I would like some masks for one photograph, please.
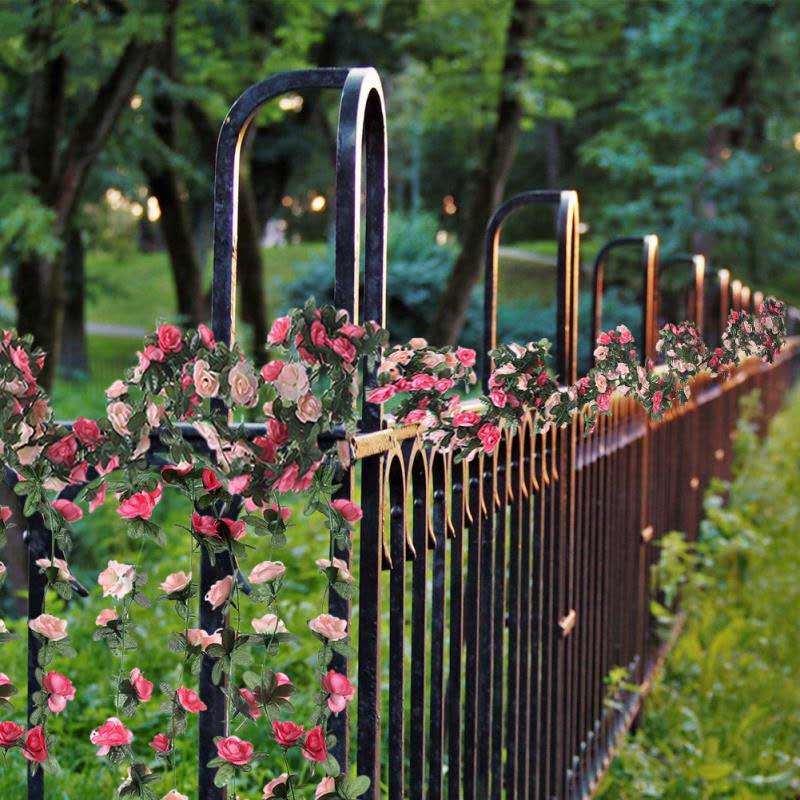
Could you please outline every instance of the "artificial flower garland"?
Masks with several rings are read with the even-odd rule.
[[[0,451],[17,478],[14,490],[24,501],[23,514],[40,513],[54,537],[50,557],[37,560],[48,587],[67,601],[73,594],[69,561],[73,523],[102,505],[110,489],[132,538],[164,544],[164,533],[151,518],[166,488],[182,493],[194,507],[188,525],[191,565],[201,548],[211,560],[228,557],[233,572],[213,585],[202,601],[231,612],[225,627],[213,632],[194,627],[191,602],[198,592],[191,570],[172,573],[161,580],[159,600],[172,604],[180,623],[168,646],[182,657],[181,684],[160,684],[166,727],[148,745],[174,773],[175,739],[184,732],[188,715],[203,713],[206,707],[188,683],[198,673],[203,654],[214,659],[213,680],[224,685],[231,719],[256,726],[263,717],[270,727],[283,770],[263,786],[263,798],[297,798],[303,786],[287,757],[296,748],[318,772],[314,798],[353,800],[368,790],[368,778],[344,776],[330,750],[336,739],[325,732],[330,715],[341,713],[356,695],[348,677],[328,668],[334,653],[354,657],[346,620],[322,613],[307,623],[319,643],[317,711],[307,726],[280,718],[296,689],[289,677],[271,666],[293,637],[281,619],[279,607],[286,569],[281,561],[264,560],[252,566],[247,578],[251,600],[263,607],[244,632],[239,603],[249,532],[282,546],[291,510],[281,503],[290,492],[307,496],[307,512],[322,514],[330,534],[330,553],[316,561],[328,591],[349,599],[358,593],[346,560],[334,557],[334,544],[347,548],[362,510],[348,499],[333,499],[338,472],[347,456],[343,448],[320,449],[320,434],[334,430],[356,432],[360,364],[377,371],[377,384],[366,393],[369,403],[393,403],[393,420],[418,426],[426,440],[462,459],[495,452],[504,426],[514,427],[530,412],[538,429],[565,424],[582,411],[588,420],[610,411],[613,392],[634,396],[654,419],[689,396],[688,380],[702,371],[717,375],[730,371],[747,356],[772,362],[785,337],[784,304],[768,298],[755,313],[732,311],[720,346],[709,351],[691,323],[662,327],[657,347],[664,364],[640,366],[632,334],[624,326],[599,334],[593,369],[573,386],[560,387],[548,366],[548,342],[504,345],[493,350],[488,395],[465,406],[456,389],[474,384],[476,352],[468,348],[434,348],[421,339],[384,350],[389,334],[375,323],[353,324],[345,312],[311,302],[274,322],[267,342],[280,355],[257,372],[237,347],[218,343],[206,325],[186,332],[166,323],[146,338],[136,366],[108,388],[106,419],[79,418],[69,429],[52,421],[49,400],[37,382],[46,357],[27,340],[5,331],[0,346]],[[134,608],[152,603],[145,591],[148,577],[138,565],[110,561],[97,582],[114,604],[97,615],[95,639],[105,643],[119,663],[114,695],[115,714],[90,734],[100,756],[129,767],[117,794],[155,799],[151,785],[161,777],[133,756],[133,733],[122,720],[153,699],[154,684],[125,658],[137,648],[131,632]],[[41,643],[32,726],[28,731],[13,721],[0,722],[0,750],[18,749],[34,767],[52,767],[49,716],[62,713],[77,693],[69,677],[49,668],[55,658],[72,656],[65,620],[44,613],[28,624]],[[274,754],[258,752],[249,740],[231,735],[216,740],[216,784],[236,788],[237,779]],[[233,424],[229,414],[259,408],[265,424],[253,437],[243,424]],[[169,462],[160,468],[146,458],[155,435]],[[9,702],[16,690],[8,676],[0,672],[0,703]],[[81,486],[73,501],[58,496],[67,486]],[[0,645],[13,638],[0,620]],[[163,800],[185,799],[175,786]],[[12,510],[0,506],[3,527]],[[190,424],[201,440],[185,435]]]

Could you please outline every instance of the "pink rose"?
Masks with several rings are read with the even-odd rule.
[[[74,700],[76,694],[76,690],[70,679],[62,674],[54,671],[50,671],[43,677],[42,686],[45,691],[49,693],[48,701],[48,707],[52,713],[57,714],[61,713],[65,708],[68,701]]]
[[[299,399],[296,411],[296,416],[301,422],[308,423],[316,422],[320,417],[322,413],[322,404],[316,396],[309,392]]]
[[[328,754],[325,736],[321,726],[316,726],[307,732],[302,747],[302,754],[307,760],[315,762],[323,762],[327,760]]]
[[[240,361],[229,371],[228,380],[231,392],[231,397],[236,404],[247,407],[252,407],[257,402],[258,392],[258,381],[249,363],[245,361]]]
[[[352,343],[347,338],[341,337],[337,337],[332,341],[331,346],[334,351],[348,364],[352,364],[356,357],[356,349]]]
[[[67,522],[71,523],[79,520],[83,518],[83,511],[78,505],[71,501],[66,499],[58,499],[52,502],[52,506]]]
[[[149,520],[158,501],[154,499],[153,494],[149,492],[143,491],[134,494],[120,503],[117,512],[122,518],[131,520],[138,519]]]
[[[0,519],[5,525],[12,516],[12,511],[10,507],[4,505],[0,505]]]
[[[416,373],[411,380],[411,388],[416,391],[425,391],[433,389],[436,384],[436,378],[430,374],[424,373]]]
[[[220,387],[218,374],[210,370],[208,362],[202,359],[198,359],[195,363],[193,369],[192,377],[195,390],[198,395],[203,398],[213,398],[217,396]]]
[[[102,627],[108,625],[108,623],[118,619],[118,615],[116,609],[108,608],[101,611],[96,618],[95,623],[98,627]]]
[[[48,757],[47,744],[45,734],[42,725],[37,725],[29,730],[25,737],[23,748],[23,755],[26,760],[39,763],[45,762]]]
[[[159,586],[166,595],[182,592],[191,582],[192,572],[188,573],[182,571],[169,574]]]
[[[276,797],[274,791],[278,786],[282,786],[286,784],[288,780],[288,774],[284,772],[264,785],[263,790],[262,800],[269,800]]]
[[[299,472],[299,465],[296,463],[292,463],[283,472],[275,485],[275,489],[279,492],[283,493],[295,490],[295,484],[298,478]]]
[[[331,641],[336,641],[341,640],[347,637],[347,621],[326,613],[322,613],[308,623],[310,629],[322,637]]]
[[[470,348],[458,347],[455,354],[459,362],[466,367],[471,367],[475,365],[476,361],[476,351]]]
[[[139,701],[144,703],[152,698],[153,683],[145,678],[142,672],[139,668],[133,668],[130,674],[129,679],[135,690]]]
[[[507,400],[507,395],[505,391],[499,388],[496,388],[490,392],[489,396],[491,401],[494,406],[498,408],[502,408],[506,406]]]
[[[346,676],[329,669],[327,673],[322,680],[322,688],[328,695],[327,704],[332,713],[337,714],[346,708],[347,703],[351,701],[355,695],[355,688],[350,682]]]
[[[209,350],[214,348],[216,344],[216,341],[213,333],[209,327],[201,323],[198,327],[198,332],[203,346]]]
[[[202,515],[197,512],[193,512],[191,519],[192,529],[197,533],[209,537],[219,537],[218,525],[219,526],[218,520],[214,517],[209,515]]]
[[[489,453],[493,452],[501,437],[500,429],[492,423],[487,422],[478,429],[477,436],[482,443],[484,452]]]
[[[258,719],[261,715],[261,710],[257,696],[254,692],[243,686],[239,691],[240,696],[248,706],[248,712],[247,712],[251,719]]]
[[[253,744],[236,736],[230,736],[228,737],[219,739],[216,743],[218,756],[228,762],[237,766],[245,766],[252,760],[254,749]]]
[[[397,390],[393,384],[386,384],[386,385],[374,388],[367,393],[367,401],[374,404],[380,404],[385,402],[395,395]]]
[[[13,685],[11,680],[7,674],[0,672],[0,686]]]
[[[172,789],[160,800],[189,800],[188,796],[181,793],[176,789]]]
[[[453,427],[469,427],[478,424],[481,419],[480,415],[475,412],[469,411],[461,412],[453,415],[452,421]]]
[[[164,353],[168,353],[179,352],[182,348],[182,337],[180,329],[177,326],[169,324],[163,324],[158,327],[156,333],[159,346]]]
[[[221,607],[227,600],[230,595],[233,584],[233,579],[231,575],[227,575],[213,584],[205,595],[205,599],[211,606],[214,609]]]
[[[272,725],[274,738],[280,747],[287,749],[294,746],[300,740],[304,733],[304,728],[291,721],[273,721]]]
[[[148,745],[157,753],[162,754],[169,753],[172,748],[172,743],[169,737],[163,733],[157,733]]]
[[[249,582],[257,585],[276,580],[282,577],[286,573],[286,568],[282,562],[263,561],[254,566],[249,575]]]
[[[653,413],[660,413],[663,397],[663,391],[659,390],[653,394],[652,399],[652,407]]]
[[[287,337],[291,327],[291,318],[287,316],[283,316],[278,318],[274,321],[267,338],[268,343],[272,345],[278,345],[283,343]]]
[[[215,472],[208,468],[203,468],[201,475],[201,479],[204,487],[207,491],[212,491],[221,488],[222,484]]]
[[[606,392],[597,396],[596,401],[598,408],[601,412],[608,412],[611,407],[611,402],[612,392],[610,390]]]
[[[68,434],[61,439],[49,446],[46,451],[46,455],[49,460],[55,464],[62,466],[70,466],[74,463],[77,452],[77,441],[74,435]]]
[[[108,754],[112,748],[126,746],[132,742],[133,736],[132,732],[116,717],[111,717],[102,725],[92,731],[90,735],[90,741],[99,748],[97,752],[97,756],[104,756]]]
[[[24,733],[24,728],[12,721],[2,721],[0,724],[0,747],[6,749],[15,745],[20,740]]]
[[[620,325],[617,329],[620,335],[619,340],[620,344],[627,344],[635,341],[629,329],[625,325]]]
[[[118,400],[109,404],[107,408],[107,416],[115,431],[121,436],[128,435],[130,432],[127,426],[133,414],[132,408],[127,404],[122,401]]]
[[[315,790],[314,798],[317,800],[329,794],[332,794],[336,791],[336,787],[334,778],[330,776],[326,776],[320,781]]]
[[[206,704],[201,700],[195,691],[181,686],[177,691],[177,698],[179,703],[183,709],[190,713],[197,713],[208,710]]]
[[[111,596],[117,599],[121,599],[128,595],[133,589],[136,573],[133,565],[121,563],[114,560],[109,560],[107,568],[101,572],[98,578],[98,583],[103,590],[103,597]]]
[[[284,366],[284,362],[281,360],[277,360],[266,363],[261,369],[261,373],[262,377],[265,382],[273,382],[280,374]]]
[[[360,506],[345,498],[339,498],[330,503],[331,508],[338,512],[348,523],[355,523],[363,517],[363,513]]]
[[[43,614],[29,621],[29,628],[43,637],[51,641],[60,641],[67,638],[67,621],[58,618],[49,614]]]
[[[265,635],[272,635],[284,633],[288,633],[288,630],[282,620],[272,613],[267,613],[261,617],[253,619],[251,623],[253,628],[258,634]]]
[[[225,517],[222,517],[221,522],[227,531],[229,538],[234,541],[239,541],[245,537],[247,532],[246,527],[246,523],[242,520],[236,520]]]
[[[289,363],[284,366],[279,375],[274,382],[278,394],[283,401],[290,403],[295,403],[304,395],[308,393],[309,389],[309,383],[307,371],[303,364]]]
[[[320,349],[330,345],[330,341],[327,334],[324,324],[318,320],[312,322],[310,329],[310,337],[313,344]]]

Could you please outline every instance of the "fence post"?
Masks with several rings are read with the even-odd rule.
[[[238,205],[239,171],[242,144],[257,111],[267,102],[287,92],[321,88],[342,89],[348,74],[348,69],[305,70],[277,74],[247,89],[233,104],[221,127],[216,154],[214,186],[214,244],[212,296],[212,329],[217,340],[231,345],[235,338]],[[216,686],[212,680],[213,659],[203,655],[200,674],[200,695],[208,710],[200,714],[198,726],[198,800],[223,800],[227,795],[226,791],[214,785],[215,769],[207,766],[209,760],[216,756],[214,737],[227,735],[227,704],[223,686]],[[200,568],[200,626],[207,631],[213,631],[225,625],[225,616],[221,610],[213,610],[202,600],[211,585],[232,571],[231,563],[219,558],[213,566],[203,550]]]
[[[549,530],[536,532],[543,549],[532,557],[545,559],[545,575],[538,607],[544,618],[542,650],[542,708],[534,709],[540,718],[533,722],[538,752],[530,752],[529,759],[537,764],[537,790],[544,797],[563,794],[566,789],[567,774],[566,725],[572,700],[569,691],[572,664],[559,621],[567,616],[574,607],[573,571],[574,565],[574,462],[576,443],[576,425],[574,421],[564,428],[542,437],[543,446],[550,439],[547,455],[552,461],[553,498],[550,518],[542,522]],[[496,209],[487,226],[485,243],[484,352],[497,346],[497,321],[500,237],[504,221],[519,208],[535,205],[555,206],[558,245],[555,355],[554,364],[562,385],[574,384],[577,376],[578,330],[579,226],[578,198],[574,191],[531,191],[515,196]],[[487,681],[489,695],[482,695],[486,730],[490,730],[492,681]],[[502,772],[493,775],[492,797],[499,797],[502,785]],[[492,365],[487,358],[482,384],[487,388]],[[503,741],[492,741],[495,766]],[[502,740],[502,728],[495,727],[491,737]]]

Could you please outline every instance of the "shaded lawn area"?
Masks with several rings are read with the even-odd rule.
[[[763,445],[750,429],[741,430],[736,443],[739,466],[730,490],[730,505],[722,507],[722,487],[707,498],[707,518],[703,525],[700,555],[703,562],[684,587],[687,625],[645,707],[644,722],[637,734],[627,740],[600,792],[605,800],[716,798],[796,798],[800,789],[800,680],[800,630],[797,624],[800,592],[800,391],[794,390],[789,406],[774,421],[768,441]]]

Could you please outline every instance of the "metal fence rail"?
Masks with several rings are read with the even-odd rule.
[[[357,634],[357,664],[338,657],[334,668],[357,677],[358,707],[351,720],[344,711],[330,723],[339,740],[335,754],[344,767],[353,755],[359,771],[373,779],[367,798],[548,800],[589,796],[609,762],[618,738],[636,715],[642,692],[626,692],[615,710],[604,704],[604,678],[614,666],[628,667],[633,680],[646,690],[663,649],[649,611],[649,569],[656,560],[658,537],[673,528],[696,535],[703,492],[712,477],[728,475],[738,399],[753,388],[761,388],[767,419],[776,412],[798,366],[798,341],[793,338],[773,365],[748,362],[726,383],[701,377],[694,382],[692,401],[653,424],[634,400],[616,396],[613,413],[588,434],[580,417],[564,428],[536,434],[530,416],[513,432],[507,431],[494,455],[479,455],[467,464],[423,443],[415,426],[387,429],[378,406],[364,405],[360,432],[350,440],[353,463],[343,474],[340,495],[357,499],[364,511],[352,566],[359,580],[359,597],[351,603],[331,595],[331,612],[350,621]],[[241,142],[258,108],[281,93],[316,87],[341,90],[337,161],[335,300],[357,323],[372,318],[385,325],[387,156],[383,95],[374,69],[333,69],[281,74],[247,90],[232,108],[220,135],[215,183],[213,326],[217,339],[230,342],[234,335],[236,197]],[[576,193],[528,192],[501,206],[489,222],[486,241],[485,350],[495,345],[499,274],[498,251],[503,222],[514,212],[531,204],[557,211],[555,366],[563,383],[575,382],[578,346],[579,213]],[[642,246],[642,355],[654,355],[658,301],[658,250],[656,236],[621,239],[602,251],[595,273],[595,328],[602,313],[603,260],[617,243]],[[213,786],[213,737],[227,732],[224,696],[211,680],[212,660],[204,655],[199,694],[210,710],[200,715],[198,752],[200,800],[220,800],[226,792]],[[33,563],[49,536],[40,519],[29,519],[25,536],[30,551],[29,616],[43,611],[43,577]],[[729,303],[741,303],[723,280],[716,315],[705,311],[707,329],[724,321]],[[202,560],[200,597],[231,566]],[[362,170],[364,174],[366,232],[363,286],[359,282]],[[698,318],[704,311],[702,272],[696,259],[691,307]],[[223,625],[219,614],[201,602],[201,627],[211,631]],[[29,692],[36,692],[36,642],[29,637]],[[29,800],[44,798],[42,771],[29,779]]]

